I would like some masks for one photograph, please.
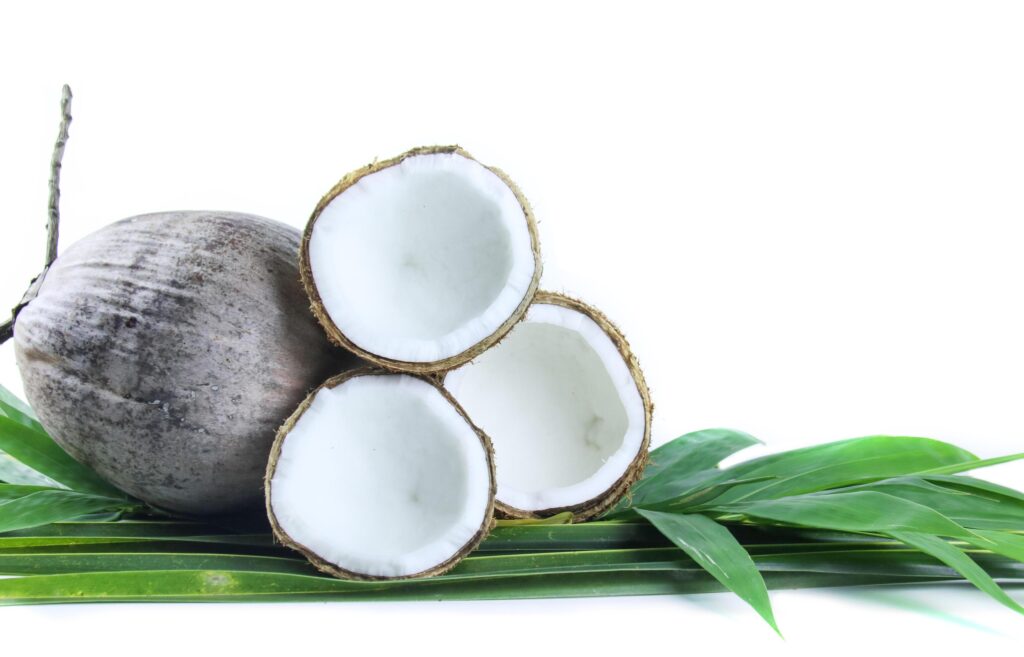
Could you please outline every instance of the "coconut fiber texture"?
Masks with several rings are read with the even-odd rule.
[[[498,342],[525,314],[537,291],[542,271],[539,236],[535,219],[529,203],[517,185],[501,170],[495,167],[486,167],[493,173],[513,192],[523,211],[529,233],[534,264],[534,273],[530,284],[522,300],[510,316],[487,337],[457,354],[437,361],[417,362],[396,360],[373,353],[356,344],[337,327],[324,306],[310,263],[309,245],[318,217],[331,202],[365,177],[401,163],[409,157],[437,154],[455,154],[476,161],[471,155],[457,145],[414,148],[396,157],[372,163],[345,175],[317,204],[303,234],[300,255],[302,281],[309,297],[313,312],[333,342],[357,354],[368,361],[390,370],[421,374],[443,372],[468,362]]]
[[[298,269],[299,231],[277,222],[245,214],[210,212],[176,212],[136,216],[111,224],[68,248],[50,269],[36,299],[21,311],[15,326],[15,351],[28,399],[51,436],[74,457],[123,490],[155,506],[186,513],[209,514],[258,508],[262,500],[261,482],[276,429],[313,387],[355,359],[330,345],[309,310]]]
[[[376,376],[390,374],[388,370],[373,366],[350,370],[330,378],[310,393],[278,430],[266,468],[265,491],[266,509],[276,541],[303,554],[318,570],[343,579],[374,581],[417,578],[439,575],[448,571],[479,546],[495,525],[494,521],[496,481],[493,449],[489,437],[473,423],[464,410],[433,376],[423,375],[417,377],[431,386],[448,402],[478,437],[485,453],[489,475],[489,487],[487,493],[487,507],[479,527],[472,537],[445,560],[421,572],[391,577],[377,576],[352,571],[327,560],[289,535],[278,519],[273,506],[273,480],[285,441],[303,415],[309,408],[320,390],[334,388],[360,376]],[[338,503],[351,503],[343,500]]]
[[[570,506],[531,511],[516,508],[497,500],[495,506],[499,518],[544,518],[568,511],[572,513],[574,523],[599,516],[612,507],[625,496],[630,487],[640,478],[647,463],[653,411],[653,404],[642,370],[623,333],[599,310],[577,299],[559,293],[539,291],[533,303],[561,306],[579,312],[595,322],[607,335],[622,357],[641,397],[644,411],[644,431],[641,445],[626,471],[605,491],[582,503]]]

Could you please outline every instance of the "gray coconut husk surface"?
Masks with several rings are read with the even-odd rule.
[[[593,320],[612,341],[627,367],[637,387],[643,404],[645,420],[643,439],[637,454],[623,473],[608,489],[588,500],[578,504],[538,510],[523,510],[496,499],[495,506],[496,514],[498,518],[519,519],[526,518],[541,519],[565,512],[571,512],[573,522],[578,522],[599,516],[613,507],[642,475],[648,459],[653,405],[648,388],[638,361],[623,334],[602,312],[584,302],[561,293],[541,291],[535,295],[534,303],[560,306],[579,312]],[[497,466],[500,470],[500,452]]]
[[[497,176],[512,190],[524,213],[531,241],[531,248],[534,260],[534,273],[529,288],[517,308],[492,334],[458,354],[440,360],[428,362],[401,361],[374,354],[351,341],[335,324],[325,309],[310,265],[309,244],[317,220],[323,210],[329,203],[364,177],[396,165],[413,156],[435,154],[457,154],[468,159],[477,161],[458,145],[416,147],[396,157],[372,163],[345,175],[320,201],[313,212],[303,233],[300,254],[300,268],[303,284],[309,297],[313,313],[325,330],[330,340],[370,362],[390,370],[421,374],[442,372],[454,368],[471,360],[498,342],[525,314],[537,291],[542,271],[539,237],[536,222],[530,205],[518,186],[500,168],[486,167]]]
[[[108,226],[82,239],[57,258],[61,164],[71,125],[71,88],[62,88],[60,128],[51,158],[46,253],[43,269],[0,329],[0,343],[12,337],[26,395],[48,433],[72,456],[120,488],[154,506],[178,512],[205,515],[259,509],[263,471],[277,425],[324,376],[356,363],[355,356],[331,347],[309,312],[298,270],[299,231],[269,219],[231,212],[168,212],[131,217]]]
[[[365,581],[376,581],[420,578],[444,574],[480,545],[494,526],[494,519],[496,484],[493,450],[490,439],[468,416],[464,410],[433,376],[406,374],[425,381],[438,391],[454,408],[478,436],[485,451],[489,474],[488,504],[480,527],[468,541],[448,559],[438,565],[415,574],[391,577],[369,575],[352,571],[326,560],[314,551],[291,537],[280,524],[274,512],[272,501],[272,480],[285,442],[288,436],[320,390],[333,388],[355,378],[362,376],[397,375],[399,374],[376,366],[369,366],[342,373],[330,378],[310,393],[279,429],[273,444],[266,469],[264,489],[266,510],[275,538],[278,542],[301,553],[319,570],[338,578]]]
[[[260,507],[262,477],[276,429],[313,386],[357,359],[330,345],[312,316],[299,279],[297,256],[300,231],[269,219],[227,212],[173,212],[138,216],[116,222],[70,246],[50,267],[36,297],[21,310],[14,328],[15,353],[28,399],[51,436],[70,454],[121,489],[157,507],[193,514],[216,514]]]

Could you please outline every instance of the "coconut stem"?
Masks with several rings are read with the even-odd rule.
[[[65,84],[62,89],[61,102],[61,119],[58,136],[52,154],[50,168],[46,255],[43,269],[32,281],[21,300],[12,310],[11,318],[0,324],[0,345],[13,337],[14,324],[20,311],[35,298],[49,268],[57,256],[59,230],[60,174],[65,147],[69,136],[69,126],[72,119],[70,111],[71,107],[72,93],[69,85]]]
[[[61,106],[61,121],[58,136],[54,148],[51,160],[49,187],[48,222],[47,226],[48,236],[46,256],[44,267],[48,268],[56,258],[59,232],[60,175],[65,147],[69,136],[69,128],[72,118],[70,113],[71,107],[72,93],[69,85],[65,84],[62,89]]]

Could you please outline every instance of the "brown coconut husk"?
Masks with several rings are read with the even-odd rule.
[[[479,530],[449,559],[431,568],[414,574],[392,577],[366,575],[348,570],[324,559],[310,548],[291,538],[278,522],[272,506],[272,480],[286,438],[320,390],[333,388],[355,377],[378,375],[398,375],[382,368],[371,366],[345,372],[330,378],[311,392],[279,429],[271,449],[264,482],[266,510],[276,541],[303,554],[316,569],[338,578],[365,581],[377,581],[420,578],[443,574],[452,568],[462,559],[478,547],[494,526],[494,502],[496,491],[495,467],[491,442],[488,436],[472,422],[460,405],[433,377],[407,374],[425,381],[438,390],[475,432],[484,447],[489,470],[490,484],[488,495],[489,503]]]
[[[496,499],[495,506],[496,516],[503,519],[546,518],[564,512],[572,512],[572,522],[578,522],[599,516],[613,507],[628,491],[631,486],[640,478],[647,463],[653,407],[648,388],[638,361],[621,331],[599,310],[579,300],[560,293],[540,291],[535,296],[534,303],[561,306],[582,313],[594,321],[609,337],[621,355],[636,384],[644,406],[645,422],[643,439],[637,454],[621,477],[604,492],[580,504],[531,511],[515,508]]]
[[[442,372],[466,363],[496,344],[525,314],[537,291],[542,271],[538,230],[532,210],[527,200],[519,188],[505,172],[495,167],[486,167],[503,181],[513,192],[525,215],[530,236],[535,266],[533,278],[526,294],[511,316],[488,337],[458,354],[437,361],[421,362],[395,360],[369,352],[353,342],[337,327],[326,311],[312,274],[309,255],[309,244],[315,224],[322,211],[331,201],[351,187],[364,177],[398,164],[410,157],[421,155],[440,154],[457,154],[468,159],[478,161],[458,145],[416,147],[396,157],[371,163],[344,176],[318,203],[305,228],[300,249],[300,270],[302,281],[310,300],[313,313],[324,328],[331,341],[357,354],[366,360],[389,370],[418,374]]]

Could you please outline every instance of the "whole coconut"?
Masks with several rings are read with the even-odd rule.
[[[122,489],[154,505],[179,512],[209,514],[258,508],[262,501],[261,483],[276,430],[315,385],[352,363],[355,358],[331,346],[310,311],[298,269],[299,231],[277,222],[250,215],[216,212],[171,212],[132,217],[107,226],[71,246],[50,267],[35,299],[20,311],[14,329],[15,351],[28,399],[51,436],[74,457]]]

